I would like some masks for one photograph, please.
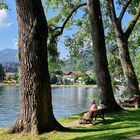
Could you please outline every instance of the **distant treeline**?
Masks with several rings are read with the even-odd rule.
[[[18,71],[19,63],[13,62],[10,62],[2,64],[3,67],[5,72],[17,73],[16,72]]]

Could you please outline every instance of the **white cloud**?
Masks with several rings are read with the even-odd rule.
[[[8,13],[6,9],[2,9],[1,11],[0,9],[0,28],[8,27],[12,25],[12,22],[9,21]]]

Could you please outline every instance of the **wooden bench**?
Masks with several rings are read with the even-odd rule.
[[[92,123],[93,119],[97,120],[95,119],[100,118],[102,118],[104,122],[105,120],[104,115],[105,109],[98,109],[96,110],[91,112],[89,117],[84,117],[86,116],[81,117],[79,121],[80,124],[88,124]]]
[[[120,105],[122,105],[124,107],[133,107],[138,108],[140,105],[139,106],[140,102],[140,97],[138,96],[136,96],[135,100],[130,101],[132,100],[127,100],[123,102],[120,103]]]
[[[104,115],[104,113],[105,109],[99,109],[97,110],[92,112],[91,114],[91,118],[95,118],[96,121],[96,118],[103,118],[101,119],[105,120]]]

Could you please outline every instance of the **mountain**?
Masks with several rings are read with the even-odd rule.
[[[3,49],[5,50],[0,50],[0,63],[6,63],[13,62],[18,63],[18,50],[14,49]]]

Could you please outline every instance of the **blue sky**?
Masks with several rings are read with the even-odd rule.
[[[7,2],[9,6],[10,10],[4,10],[6,9],[0,10],[0,50],[7,49],[5,48],[17,49],[18,30],[17,20],[16,13],[15,1],[13,0],[7,0]],[[65,36],[61,36],[60,41],[58,45],[58,49],[60,53],[60,57],[63,58],[64,58],[68,55],[68,51],[65,49],[63,41],[64,37]],[[68,34],[67,31],[64,31],[64,34]]]
[[[15,49],[17,49],[17,40],[18,36],[17,21],[16,13],[15,2],[14,0],[7,0],[10,10],[0,10],[0,50],[8,48]],[[64,33],[63,36],[61,36],[58,46],[58,49],[60,53],[60,57],[63,58],[65,58],[68,54],[68,53],[64,46],[64,37],[65,35],[69,35],[75,32],[76,29],[74,27],[73,30],[69,31],[65,31],[64,29]],[[124,25],[126,23],[127,23],[128,20],[130,20],[130,16],[127,14],[126,14],[123,20]],[[50,14],[51,16],[51,13]]]
[[[8,11],[3,9],[4,10],[0,10],[0,50],[7,48],[13,48],[13,49],[17,48],[16,45],[16,40],[18,35],[17,26],[17,21],[16,17],[15,4],[13,0],[10,0],[8,1],[9,7],[11,10]]]

